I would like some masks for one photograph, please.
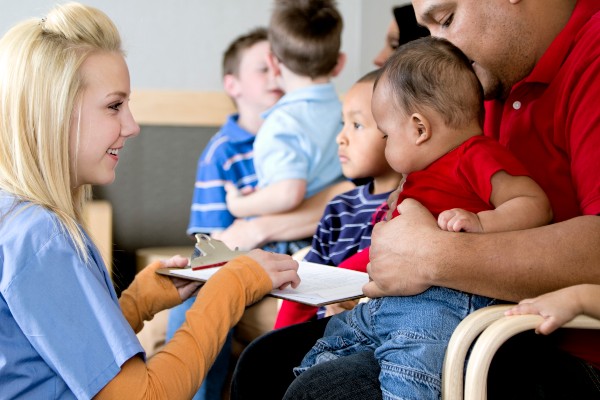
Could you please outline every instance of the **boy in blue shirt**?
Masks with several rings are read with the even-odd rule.
[[[343,178],[335,144],[335,137],[342,127],[341,118],[341,102],[330,79],[339,73],[344,63],[345,57],[340,51],[343,22],[333,0],[276,0],[269,28],[269,38],[271,53],[268,58],[278,84],[286,94],[264,115],[266,119],[261,127],[254,146],[254,163],[258,179],[258,190],[245,195],[234,185],[227,185],[227,207],[236,217],[248,217],[285,212],[296,208],[302,201]]]
[[[226,229],[236,218],[228,211],[225,199],[225,182],[232,182],[241,190],[247,190],[254,187],[257,181],[253,163],[253,146],[256,134],[263,120],[261,114],[278,100],[282,94],[270,77],[269,68],[266,61],[269,48],[266,29],[258,28],[237,38],[230,44],[223,57],[223,88],[236,104],[237,113],[230,115],[224,125],[210,140],[199,159],[191,209],[189,226],[187,232],[190,236],[199,233],[211,234]],[[194,399],[220,399],[227,375],[231,350],[231,334]],[[182,304],[170,310],[166,336],[168,341],[184,321],[186,312],[194,302],[193,297]]]

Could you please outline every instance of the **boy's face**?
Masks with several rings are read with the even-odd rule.
[[[243,52],[233,91],[230,95],[234,98],[239,108],[251,109],[259,113],[264,111],[276,103],[283,94],[281,90],[276,86],[272,72],[267,64],[267,57],[270,49],[268,41],[263,41],[257,43]]]
[[[371,111],[371,101],[373,86],[373,82],[360,82],[351,87],[344,99],[342,112],[343,120],[343,128],[336,138],[339,148],[338,153],[344,175],[351,179],[380,176],[389,173],[391,169],[384,156],[385,148],[385,141],[382,133],[378,130]]]
[[[405,174],[415,171],[421,168],[418,158],[416,141],[419,135],[418,128],[411,117],[399,112],[388,84],[386,77],[382,77],[379,82],[372,96],[372,111],[374,119],[378,128],[386,139],[385,152],[385,157],[392,168],[397,172]]]

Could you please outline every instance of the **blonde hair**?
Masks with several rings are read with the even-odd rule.
[[[82,216],[83,205],[91,196],[91,185],[76,186],[71,180],[69,141],[71,122],[86,83],[80,72],[81,65],[92,53],[105,51],[123,53],[119,34],[114,24],[105,14],[97,9],[77,3],[56,6],[44,19],[30,19],[17,24],[0,39],[0,189],[13,194],[19,199],[39,205],[55,213],[70,236],[80,257],[85,261],[89,259],[81,226],[85,226]]]

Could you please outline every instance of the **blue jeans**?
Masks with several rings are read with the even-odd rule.
[[[214,363],[210,368],[204,380],[197,393],[194,395],[193,400],[221,400],[222,394],[227,378],[229,369],[232,341],[232,331],[230,331],[224,344]],[[182,325],[185,320],[185,314],[196,299],[196,296],[188,299],[180,305],[173,308],[169,311],[166,336],[167,341],[171,339],[178,328]]]
[[[372,352],[380,367],[379,380],[384,399],[437,399],[441,397],[441,377],[443,361],[448,342],[456,326],[469,314],[475,310],[496,303],[493,299],[469,294],[441,287],[433,287],[418,295],[402,297],[382,297],[360,304],[352,310],[332,317],[327,325],[324,335],[306,355],[299,367],[293,370],[297,376],[314,365],[362,352]]]

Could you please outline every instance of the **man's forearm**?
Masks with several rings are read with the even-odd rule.
[[[447,250],[445,260],[438,263],[430,271],[433,284],[511,301],[517,301],[568,286],[584,283],[600,283],[600,218],[596,216],[584,216],[563,222],[529,230],[488,234],[476,234],[452,233],[452,238],[444,241],[444,246]]]

